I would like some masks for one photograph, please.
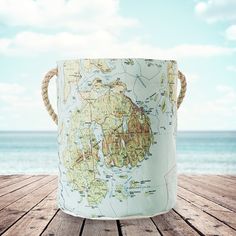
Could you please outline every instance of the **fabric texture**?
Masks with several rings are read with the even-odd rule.
[[[160,60],[135,58],[126,59],[83,59],[62,61],[58,61],[58,78],[57,82],[58,104],[58,132],[59,154],[59,171],[58,206],[67,213],[72,215],[96,219],[115,219],[149,217],[168,211],[175,205],[176,197],[176,129],[177,125],[176,90],[178,71],[176,62]]]

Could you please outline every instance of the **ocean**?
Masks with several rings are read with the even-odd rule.
[[[212,132],[204,131],[199,132],[189,131],[179,131],[177,137],[177,167],[178,173],[199,174],[236,174],[236,131],[216,131]],[[0,134],[0,174],[37,174],[42,173],[53,174],[57,174],[57,136],[56,132],[8,132],[2,131]]]

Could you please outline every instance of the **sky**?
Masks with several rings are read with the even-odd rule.
[[[56,130],[56,126],[47,113],[42,102],[40,89],[42,78],[48,70],[55,67],[58,60],[95,57],[140,57],[160,59],[175,59],[178,63],[178,67],[186,76],[188,85],[186,97],[178,112],[178,130],[236,130],[236,0],[181,0],[144,0],[49,0],[0,0],[0,130]],[[56,108],[56,96],[55,77],[50,86],[49,93],[52,104]]]

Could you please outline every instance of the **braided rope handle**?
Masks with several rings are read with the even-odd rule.
[[[41,89],[43,101],[47,111],[52,118],[55,123],[58,124],[58,117],[51,105],[48,96],[48,86],[51,79],[56,75],[58,75],[58,70],[59,69],[55,68],[51,70],[45,75],[45,76],[42,82],[42,85]],[[182,72],[178,71],[178,77],[181,83],[181,88],[177,101],[177,108],[179,108],[185,96],[187,84],[186,81],[186,79]]]
[[[53,68],[55,69],[50,70],[45,76],[42,82],[41,92],[44,104],[49,114],[52,118],[55,123],[58,124],[58,117],[51,105],[48,96],[48,87],[50,80],[54,77],[52,76],[58,75],[58,71],[57,68]]]
[[[177,101],[177,108],[178,110],[180,106],[183,101],[183,99],[184,99],[187,87],[187,84],[186,79],[183,73],[179,71],[178,72],[178,77],[181,83],[181,88]]]

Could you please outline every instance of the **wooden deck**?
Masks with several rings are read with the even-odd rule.
[[[131,236],[160,235],[188,236],[195,235],[236,235],[236,176],[203,175],[189,176],[180,175],[178,181],[178,193],[177,206],[167,214],[147,219],[111,221],[106,221],[88,220],[70,216],[57,209],[55,201],[56,197],[57,180],[56,176],[42,175],[33,176],[25,175],[13,175],[9,176],[0,176],[0,235],[25,236],[27,235],[32,236],[36,235],[51,236],[64,236],[85,235],[89,236],[102,235],[133,235]]]

